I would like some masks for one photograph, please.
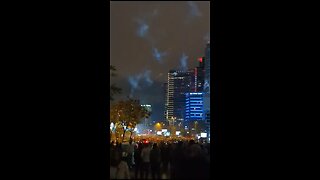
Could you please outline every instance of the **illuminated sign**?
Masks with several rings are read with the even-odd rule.
[[[190,95],[202,95],[204,93],[190,93]]]
[[[201,137],[204,138],[208,137],[207,136],[207,133],[201,133]]]
[[[158,135],[162,135],[162,132],[161,131],[157,131],[156,135],[157,134]]]
[[[179,136],[181,132],[180,131],[176,131],[176,135]]]
[[[162,129],[162,132],[167,132],[167,129]]]

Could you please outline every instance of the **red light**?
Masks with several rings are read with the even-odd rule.
[[[198,61],[201,62],[204,60],[200,57],[199,59],[198,57]]]

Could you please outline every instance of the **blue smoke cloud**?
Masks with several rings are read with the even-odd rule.
[[[144,74],[145,81],[149,87],[150,86],[154,83],[153,82],[151,78],[151,71],[150,70],[146,70]]]
[[[189,12],[192,17],[198,17],[202,16],[202,14],[199,9],[196,3],[192,1],[188,1],[188,6],[190,11]]]
[[[153,11],[145,14],[143,18],[137,18],[133,20],[137,23],[138,23],[138,28],[136,32],[138,37],[145,39],[150,45],[152,47],[151,52],[152,50],[152,55],[157,62],[162,63],[164,58],[164,57],[168,55],[168,53],[164,51],[161,52],[158,48],[155,47],[157,43],[156,44],[156,39],[153,38],[150,34],[150,23],[153,18],[159,15],[158,9],[154,9]]]
[[[137,90],[141,89],[142,86],[145,87],[151,86],[153,83],[153,81],[151,77],[151,71],[149,70],[145,70],[145,71],[136,75],[130,76],[128,78],[129,83],[131,87],[130,96],[132,97],[134,92]]]
[[[165,52],[161,52],[156,48],[152,48],[152,52],[153,56],[155,59],[156,60],[161,63],[162,63],[162,60],[166,55],[167,57],[167,53]]]
[[[145,38],[147,36],[149,28],[149,26],[146,21],[141,19],[138,19],[136,20],[138,24],[137,35],[142,38]]]
[[[183,53],[180,59],[180,69],[183,71],[187,71],[188,67],[187,65],[188,55],[187,57],[185,53]]]
[[[133,76],[129,76],[128,80],[131,86],[131,94],[130,92],[131,96],[132,96],[135,90],[140,89],[139,82],[140,81],[142,77],[141,74],[140,74]]]
[[[152,18],[158,15],[158,10],[156,9],[154,9],[153,12],[146,15],[145,16],[144,18],[139,18],[134,20],[138,25],[137,31],[137,35],[142,38],[146,38],[148,35],[148,34],[150,27],[150,22],[151,18]]]

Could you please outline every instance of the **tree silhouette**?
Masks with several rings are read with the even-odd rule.
[[[121,127],[123,131],[123,134],[122,141],[124,140],[125,134],[127,131],[131,132],[130,139],[132,138],[132,134],[137,124],[141,122],[142,118],[149,116],[148,112],[145,108],[140,105],[139,101],[132,99],[127,99],[129,100],[121,101],[115,103],[111,106],[110,113],[110,124],[112,121],[115,125],[114,131],[117,127]]]

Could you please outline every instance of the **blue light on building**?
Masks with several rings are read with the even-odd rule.
[[[186,121],[203,120],[205,116],[203,108],[203,93],[201,92],[193,92],[189,93],[186,93],[186,106],[185,119]]]

